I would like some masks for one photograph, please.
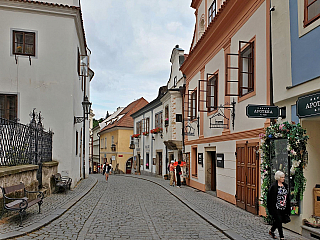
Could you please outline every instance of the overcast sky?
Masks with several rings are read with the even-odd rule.
[[[191,0],[82,0],[81,5],[88,48],[92,51],[90,66],[95,75],[91,83],[91,97],[92,107],[97,119],[105,116],[107,111],[114,112],[118,106],[124,107],[134,100],[144,97],[149,102],[156,98],[160,86],[166,85],[170,74],[170,58],[172,50],[177,43],[188,53],[192,39],[195,21],[194,16],[194,9],[190,8]]]

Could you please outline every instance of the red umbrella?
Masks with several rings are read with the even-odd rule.
[[[182,161],[180,165],[181,166],[185,166],[186,164],[187,163]],[[178,164],[177,160],[176,163],[175,161],[173,165],[175,166],[179,165]]]

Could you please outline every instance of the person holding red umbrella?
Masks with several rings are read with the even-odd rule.
[[[181,186],[181,177],[180,177],[182,174],[181,168],[180,166],[181,162],[179,159],[178,164],[176,167],[176,171],[177,183],[177,187],[180,188]]]

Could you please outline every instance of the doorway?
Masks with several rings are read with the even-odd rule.
[[[158,170],[158,175],[162,176],[162,152],[157,152],[157,156]]]
[[[252,143],[239,144],[236,145],[236,204],[237,206],[254,214],[258,215],[259,205],[258,198],[259,190],[258,186],[259,178],[259,155],[258,151],[259,147],[259,142]]]
[[[126,163],[126,174],[131,174],[132,169],[132,165],[133,159],[132,157],[128,159]]]
[[[206,191],[216,191],[216,151],[207,151],[206,158],[206,182],[205,187]]]

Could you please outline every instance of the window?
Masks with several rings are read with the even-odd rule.
[[[190,100],[190,120],[196,119],[197,117],[197,108],[196,104],[197,100],[197,91],[195,90],[191,93]]]
[[[177,85],[177,75],[176,77],[175,75],[174,80],[173,86],[176,87]]]
[[[192,176],[197,177],[197,172],[198,170],[197,165],[198,167],[197,158],[197,148],[192,148],[191,157],[192,157],[191,161],[192,159]]]
[[[79,77],[80,75],[80,52],[78,47],[77,58],[77,70]]]
[[[142,132],[142,121],[140,121],[136,123],[136,134],[141,134]]]
[[[239,70],[239,95],[242,96],[246,95],[246,94],[251,92],[254,91],[254,46],[253,42],[248,42],[250,43],[244,42],[239,43],[240,47]],[[242,43],[246,44],[245,48],[241,51],[241,45]]]
[[[145,127],[144,131],[146,132],[149,132],[150,130],[150,118],[146,118],[145,120],[145,124],[144,129]]]
[[[11,94],[7,95],[3,94],[0,94],[0,117],[3,118],[10,120],[16,120],[17,118],[17,95],[13,95]]]
[[[103,148],[103,138],[101,138],[100,148]]]
[[[213,20],[216,15],[216,0],[214,0],[208,10],[208,24],[210,24]]]
[[[76,157],[78,154],[78,131],[76,131]]]
[[[104,143],[104,147],[106,150],[107,146],[107,138],[105,138]]]
[[[157,128],[158,127],[162,128],[163,121],[162,116],[162,112],[158,112],[160,113],[156,113],[155,116],[155,127]]]
[[[215,74],[208,78],[207,85],[207,105],[208,113],[217,109],[218,101],[218,74]]]
[[[22,55],[35,56],[35,33],[33,32],[13,31],[13,54]]]
[[[113,135],[111,140],[113,145],[114,143],[114,136]]]
[[[304,25],[306,26],[318,19],[320,16],[320,0],[305,0],[304,9]]]

